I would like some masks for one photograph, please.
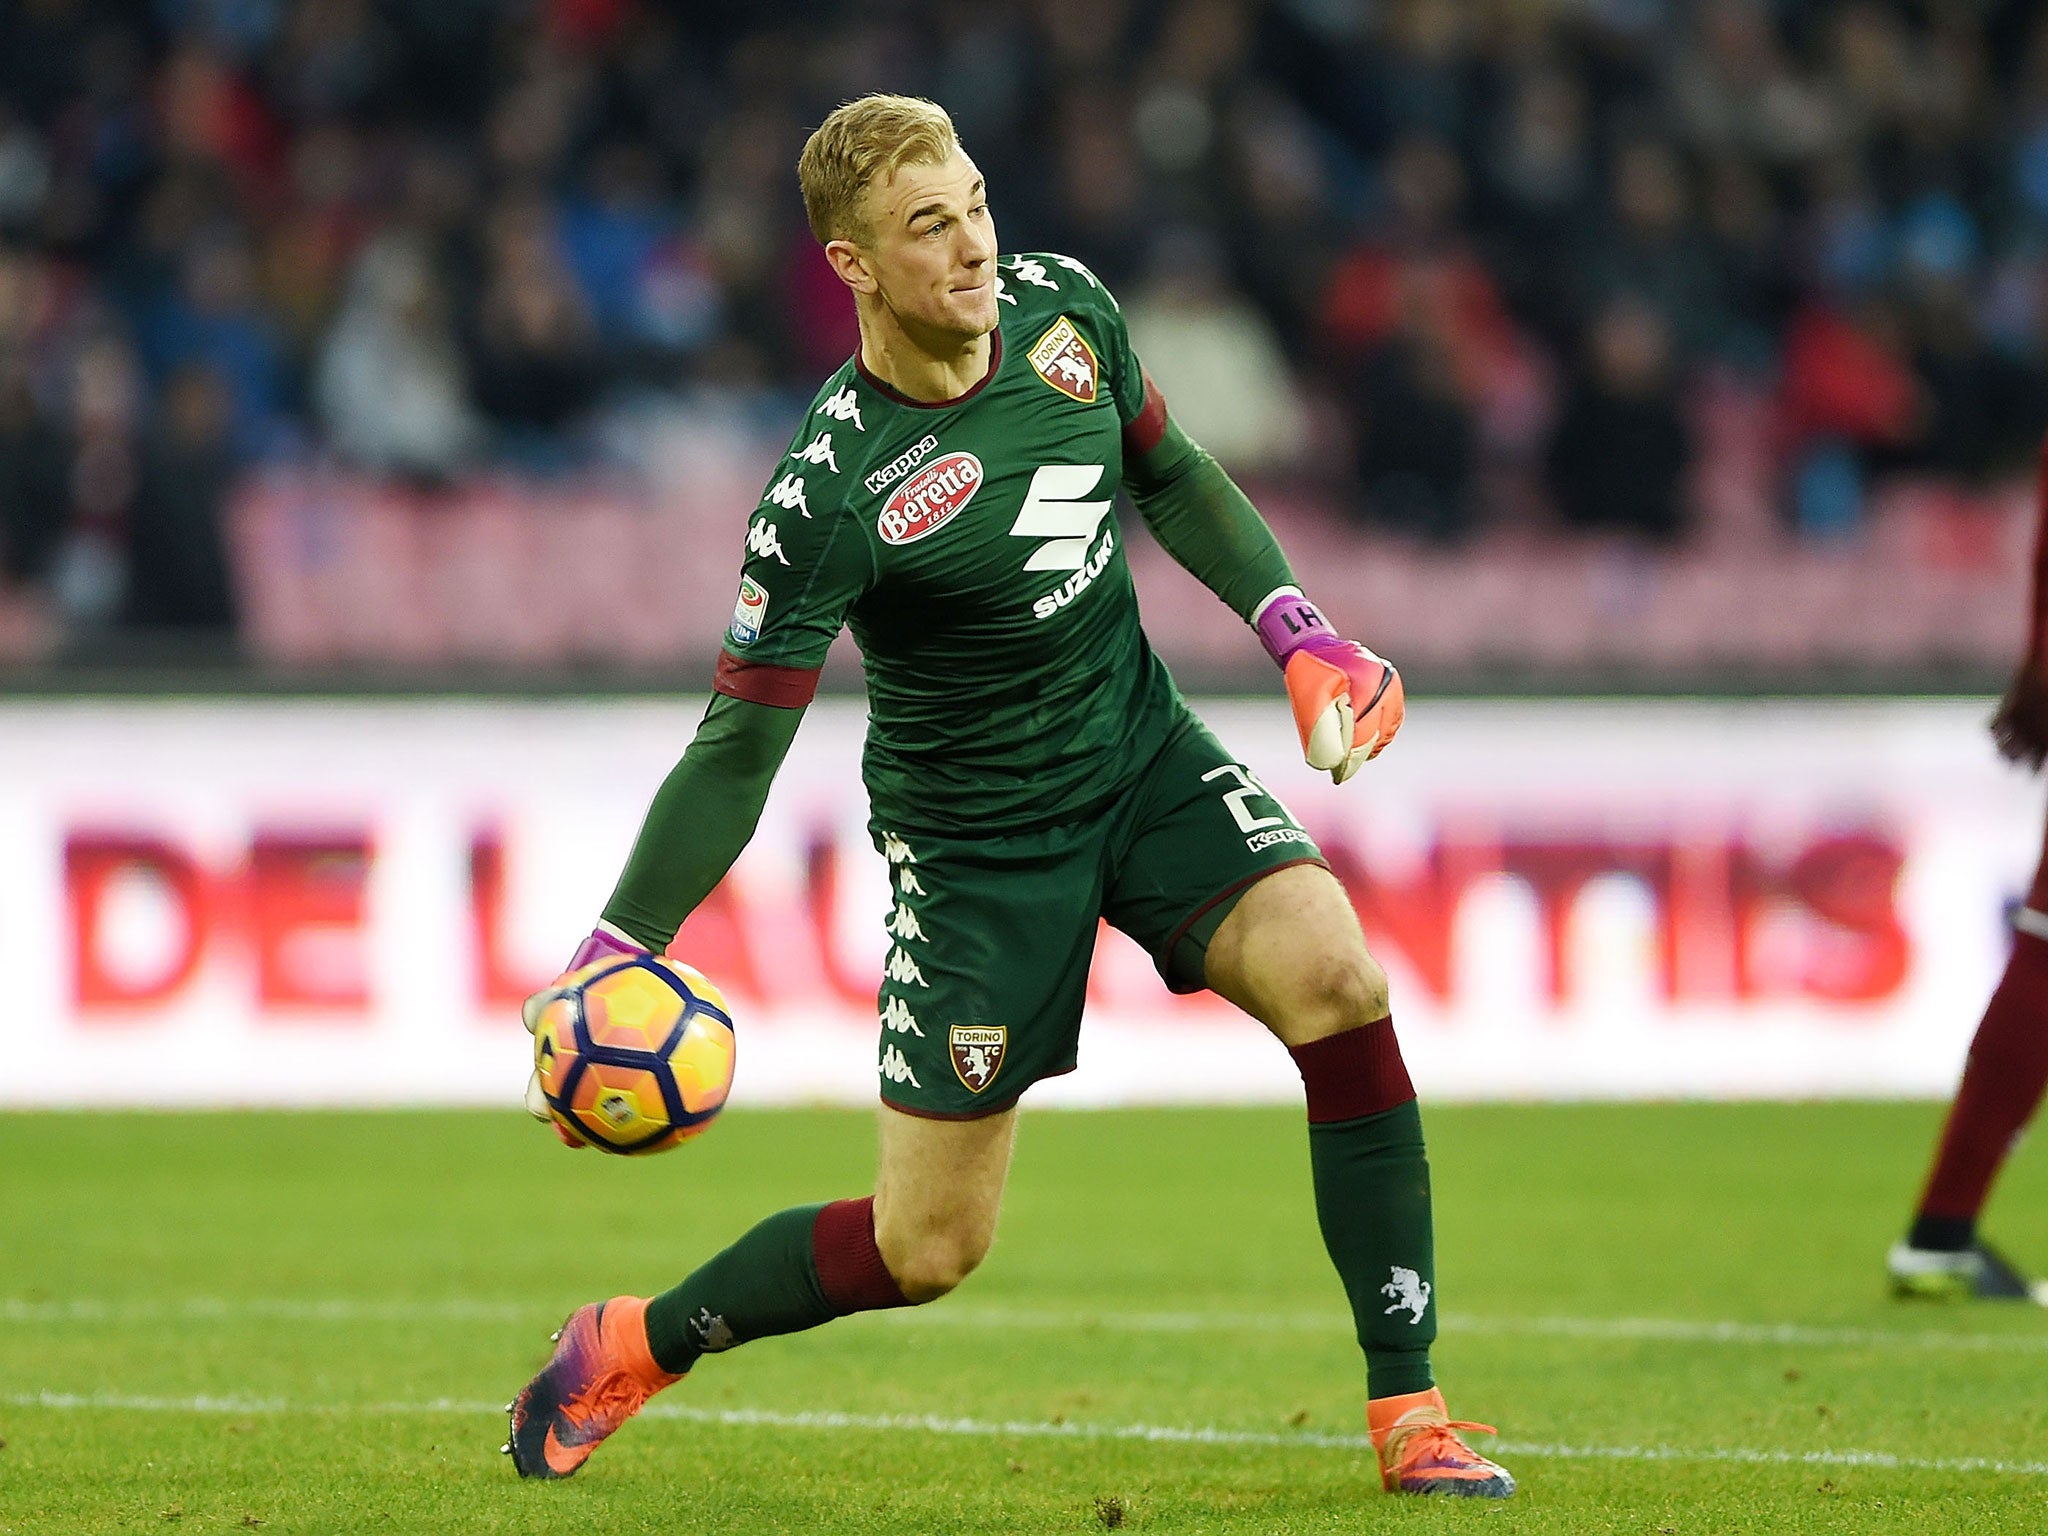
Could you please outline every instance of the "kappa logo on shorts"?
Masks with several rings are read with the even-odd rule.
[[[949,1049],[956,1075],[965,1087],[975,1094],[983,1091],[998,1074],[1006,1052],[1007,1030],[1005,1026],[972,1026],[954,1025],[948,1030]]]
[[[1034,345],[1029,354],[1031,364],[1045,382],[1055,389],[1082,404],[1092,404],[1098,397],[1099,364],[1093,350],[1069,318],[1063,315]]]

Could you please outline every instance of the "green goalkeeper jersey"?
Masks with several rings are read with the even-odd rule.
[[[714,685],[723,693],[768,704],[802,704],[840,627],[849,627],[863,655],[871,714],[863,770],[878,825],[938,832],[1013,831],[1083,818],[1117,796],[1164,743],[1184,711],[1174,684],[1146,641],[1114,506],[1128,449],[1142,454],[1161,440],[1166,413],[1141,372],[1115,299],[1079,261],[1040,253],[1001,258],[989,371],[978,385],[950,402],[912,402],[850,360],[819,392],[748,524],[741,590]]]

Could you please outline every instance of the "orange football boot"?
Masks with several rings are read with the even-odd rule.
[[[1476,1453],[1460,1439],[1459,1430],[1495,1435],[1492,1426],[1449,1419],[1441,1392],[1433,1387],[1425,1391],[1371,1400],[1368,1405],[1368,1433],[1379,1459],[1384,1489],[1395,1492],[1475,1497],[1504,1498],[1515,1492],[1515,1480],[1505,1469]]]
[[[641,1408],[651,1395],[681,1378],[663,1371],[652,1357],[645,1335],[645,1298],[622,1296],[578,1308],[553,1337],[558,1342],[551,1359],[508,1406],[512,1433],[501,1451],[511,1456],[520,1477],[565,1478],[577,1472],[601,1442]]]

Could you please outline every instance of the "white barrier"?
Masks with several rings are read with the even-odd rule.
[[[1418,701],[1396,748],[1341,791],[1300,766],[1280,699],[1203,707],[1214,727],[1313,829],[1349,887],[1391,980],[1405,1052],[1424,1095],[1463,1098],[1945,1094],[2008,944],[2005,918],[2039,851],[2040,791],[1990,752],[1981,701],[1691,703]],[[514,1103],[527,1067],[515,1001],[554,972],[600,909],[651,792],[688,739],[702,701],[675,702],[5,702],[0,710],[0,1079],[0,1105]],[[677,946],[723,984],[739,1013],[741,1103],[873,1100],[874,998],[889,904],[858,781],[859,707],[814,706],[748,853]],[[1299,1090],[1284,1052],[1216,998],[1171,999],[1136,946],[1110,932],[1099,947],[1080,1072],[1034,1090],[1033,1103],[1291,1099]]]

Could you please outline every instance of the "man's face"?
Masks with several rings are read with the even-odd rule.
[[[940,164],[906,164],[865,193],[871,237],[859,247],[879,298],[911,329],[970,339],[995,329],[998,318],[995,291],[997,243],[980,171],[958,147]]]

